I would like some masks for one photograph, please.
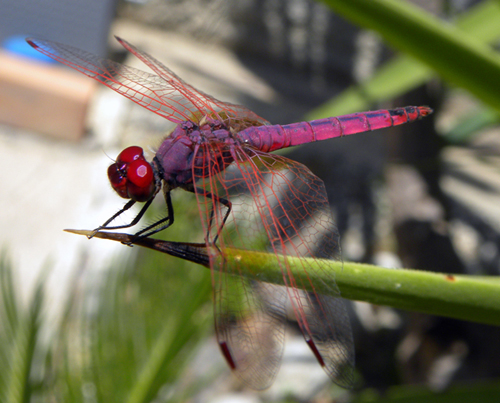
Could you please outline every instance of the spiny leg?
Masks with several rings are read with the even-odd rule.
[[[210,199],[213,201],[208,225],[206,238],[209,243],[215,246],[218,238],[228,218],[232,208],[232,203],[228,200],[215,195],[200,188],[196,188],[196,193]],[[215,206],[217,202],[227,207],[227,211],[224,215],[222,222],[217,231],[213,241],[210,241],[209,236],[210,238],[210,231],[215,214]]]
[[[148,237],[157,233],[169,227],[173,224],[174,220],[174,212],[170,192],[165,192],[165,199],[167,207],[167,216],[157,221],[136,233],[134,235],[142,238],[144,237]],[[160,226],[160,224],[164,224]]]
[[[131,227],[137,224],[145,213],[151,204],[153,199],[149,199],[146,203],[141,209],[135,218],[128,224],[121,225],[117,226],[108,226],[109,222],[110,223],[123,213],[131,208],[137,201],[131,200],[126,203],[124,207],[116,213],[100,226],[95,229],[92,234],[89,238],[91,238],[98,232],[102,230],[111,230],[127,228]]]

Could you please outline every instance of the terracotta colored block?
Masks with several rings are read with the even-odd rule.
[[[96,83],[82,75],[58,65],[47,65],[0,51],[0,122],[9,124],[37,131],[52,136],[72,140],[78,140],[85,132],[86,113],[93,93],[96,87]]]

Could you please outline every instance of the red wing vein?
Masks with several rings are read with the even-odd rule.
[[[211,263],[214,282],[214,308],[217,339],[225,357],[233,368],[234,373],[246,383],[257,389],[263,389],[272,383],[280,366],[284,341],[285,307],[286,291],[269,290],[272,286],[265,283],[251,282],[243,276],[228,275],[224,260],[219,260],[221,266],[215,267],[215,259]],[[212,193],[216,197],[232,200],[234,206],[238,208],[240,201],[230,196],[239,191],[244,182],[251,186],[246,179],[247,174],[244,169],[236,172],[217,169],[218,160],[217,155],[225,150],[223,144],[200,144],[199,155],[204,154],[203,165],[212,167],[208,176],[199,175],[196,186]],[[243,244],[252,229],[237,224],[245,223],[245,219],[235,218],[233,209],[219,237],[218,245],[222,253],[226,247]],[[212,199],[212,205],[201,199],[203,195],[197,195],[200,214],[205,229],[210,230],[210,211],[214,207],[213,225],[218,230],[223,218],[223,214]],[[258,214],[255,205],[245,204],[244,207],[249,215]],[[239,230],[233,231],[228,229],[236,225]],[[214,152],[209,152],[212,146]]]
[[[313,235],[306,232],[318,225],[329,231],[324,235],[328,237],[328,248],[333,247],[336,235],[323,184],[306,167],[282,157],[268,155],[252,149],[253,155],[247,157],[247,163],[256,165],[254,161],[258,161],[260,171],[257,185],[250,183],[248,186],[256,201],[256,187],[260,188],[265,204],[257,206],[264,210],[269,209],[263,213],[271,222],[262,221],[270,241],[275,237],[270,233],[276,231],[277,242],[270,242],[274,252],[285,256],[283,271],[285,283],[290,286],[287,290],[295,312],[297,320],[311,348],[334,382],[346,387],[352,383],[352,370],[354,363],[352,335],[349,321],[343,301],[339,298],[328,297],[312,292],[306,292],[298,289],[315,289],[314,284],[308,274],[308,267],[303,260],[303,280],[294,277],[286,256],[312,256],[316,253],[329,256],[335,254],[332,248],[313,252],[317,232]],[[340,295],[336,286],[333,273],[328,272],[331,280],[328,284],[323,284],[324,289],[330,289],[331,296]],[[266,195],[263,186],[269,186],[262,175],[265,170],[273,174],[270,194]],[[288,203],[287,197],[294,198],[301,203]],[[323,208],[327,217],[314,217],[318,213],[322,213]],[[275,204],[271,205],[269,195]]]

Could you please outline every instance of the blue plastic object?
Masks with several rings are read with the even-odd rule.
[[[53,59],[37,51],[30,46],[26,41],[26,36],[20,35],[8,37],[2,44],[2,48],[14,54],[29,58],[30,59],[52,64],[56,63]]]

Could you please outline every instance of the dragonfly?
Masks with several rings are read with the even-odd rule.
[[[354,347],[350,321],[333,273],[328,267],[328,259],[341,261],[338,232],[334,222],[323,182],[302,164],[271,152],[289,147],[413,122],[432,113],[432,109],[423,106],[371,111],[285,125],[273,125],[245,107],[221,101],[194,88],[153,57],[124,40],[116,37],[121,45],[151,69],[152,73],[132,68],[67,45],[42,39],[28,38],[28,43],[42,53],[94,79],[143,107],[175,124],[175,128],[163,141],[152,160],[148,162],[141,147],[133,146],[124,149],[107,171],[112,188],[128,202],[93,233],[132,227],[139,222],[157,194],[162,190],[166,205],[166,216],[135,233],[135,238],[148,238],[174,224],[174,210],[170,192],[180,188],[195,195],[205,245],[223,256],[228,247],[274,254],[282,274],[282,286],[271,285],[266,277],[251,281],[240,266],[228,268],[225,259],[208,258],[212,274],[215,330],[219,347],[230,368],[249,387],[259,390],[267,388],[274,381],[282,360],[288,309],[293,311],[297,325],[314,356],[333,382],[343,387],[353,386]],[[116,219],[137,203],[145,203],[130,224],[114,225]],[[324,280],[314,280],[310,275],[312,259]],[[299,263],[301,276],[292,274],[292,260]]]

